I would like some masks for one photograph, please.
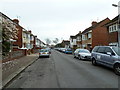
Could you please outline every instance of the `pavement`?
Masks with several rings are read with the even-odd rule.
[[[2,88],[4,88],[9,82],[10,84],[11,79],[12,80],[19,74],[24,70],[38,59],[38,53],[33,54],[29,55],[28,55],[15,60],[9,61],[5,63],[2,64]]]

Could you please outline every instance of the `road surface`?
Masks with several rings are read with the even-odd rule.
[[[74,56],[70,54],[66,54],[53,50],[52,51],[50,58],[41,58],[39,59],[34,63],[30,66],[13,80],[6,88],[118,88],[118,76],[114,74],[113,70],[110,69],[102,66],[93,66],[90,61],[87,61],[79,60],[75,58],[72,57]]]

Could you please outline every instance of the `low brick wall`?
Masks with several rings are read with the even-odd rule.
[[[12,52],[7,54],[7,55],[2,57],[2,61],[3,63],[9,61],[20,58],[21,57],[25,56],[25,50],[16,50],[18,51],[14,51]]]
[[[33,53],[38,53],[39,51],[39,49],[34,49]]]

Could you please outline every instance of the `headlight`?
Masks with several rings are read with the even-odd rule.
[[[85,57],[85,55],[80,55],[83,57]]]

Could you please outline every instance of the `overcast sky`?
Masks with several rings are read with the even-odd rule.
[[[31,30],[34,35],[38,35],[36,36],[43,41],[45,41],[46,38],[50,38],[52,40],[55,38],[59,38],[60,40],[64,39],[65,40],[69,40],[70,35],[76,35],[79,31],[83,31],[84,30],[90,26],[92,21],[96,21],[98,22],[108,17],[108,18],[112,19],[116,16],[118,15],[118,8],[113,7],[112,4],[118,4],[119,0],[0,0],[0,11],[12,19],[17,18],[20,20],[20,25],[24,27],[27,30]]]

